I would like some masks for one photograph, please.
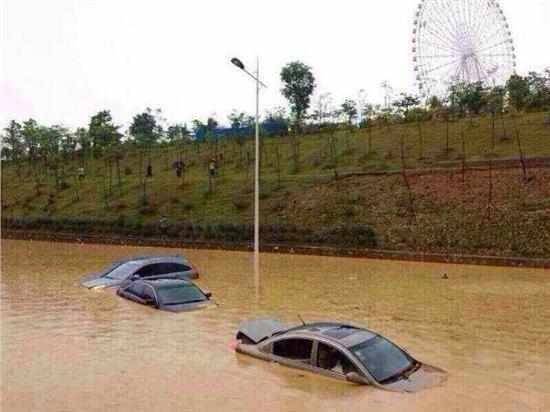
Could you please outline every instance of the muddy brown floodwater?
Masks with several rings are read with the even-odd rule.
[[[211,291],[220,306],[197,312],[173,314],[159,311],[123,300],[110,291],[91,291],[78,286],[81,275],[101,269],[115,259],[158,251],[171,254],[178,250],[3,240],[1,288],[1,411],[129,410],[209,410],[214,411],[393,410],[397,411],[492,410],[505,411],[550,410],[550,271],[286,255],[262,255],[259,285],[255,280],[249,253],[190,250],[184,252],[204,273],[198,283]],[[230,348],[235,331],[241,320],[266,315],[297,323],[297,313],[307,320],[345,320],[369,327],[409,350],[416,358],[448,370],[449,376],[445,385],[414,394],[399,394],[337,381],[239,355]]]

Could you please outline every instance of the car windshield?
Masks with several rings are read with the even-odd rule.
[[[131,272],[131,267],[132,265],[128,263],[124,263],[118,266],[117,266],[107,273],[102,277],[118,280],[124,280],[128,277]]]
[[[157,289],[157,292],[159,300],[162,305],[169,305],[182,304],[205,301],[208,299],[206,297],[199,288],[193,285],[180,285],[163,286]]]
[[[375,337],[365,341],[351,348],[351,350],[364,365],[377,382],[382,383],[389,379],[400,375],[405,371],[414,366],[415,361],[402,350],[392,343],[380,336]]]

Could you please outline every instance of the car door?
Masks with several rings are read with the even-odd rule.
[[[299,337],[286,337],[273,341],[271,344],[271,352],[272,360],[281,364],[305,370],[311,370],[312,366],[313,340]]]
[[[132,283],[121,291],[122,295],[127,298],[138,303],[145,304],[144,295],[144,291],[145,285],[141,282],[137,281]]]
[[[145,284],[144,287],[143,295],[143,299],[145,304],[148,304],[154,307],[158,307],[158,302],[156,294],[152,286]]]
[[[346,380],[346,373],[355,372],[361,376],[363,375],[353,359],[342,350],[327,342],[317,341],[315,343],[314,351],[313,368],[321,374],[339,379]]]

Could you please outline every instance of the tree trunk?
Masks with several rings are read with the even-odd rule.
[[[527,166],[522,147],[520,136],[520,131],[517,125],[517,122],[515,117],[513,118],[514,122],[514,126],[515,130],[516,141],[518,148],[519,157],[523,175],[524,182],[528,182],[529,179]]]
[[[406,171],[404,139],[404,135],[401,134],[400,144],[401,158],[401,168],[403,180],[408,193],[409,209],[409,213],[412,221],[416,221],[416,214],[414,204],[414,195],[412,191],[411,187]]]

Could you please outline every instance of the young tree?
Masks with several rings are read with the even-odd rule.
[[[28,155],[29,161],[33,161],[38,154],[39,142],[39,126],[37,122],[31,118],[24,122],[23,123],[22,135],[23,139],[24,148]]]
[[[283,83],[283,87],[281,91],[283,95],[289,102],[291,109],[297,128],[300,129],[302,122],[309,107],[311,96],[316,86],[315,79],[310,67],[299,61],[295,61],[288,64],[283,68],[280,75]]]
[[[264,136],[266,135],[275,136],[285,136],[288,134],[289,126],[289,122],[288,117],[284,108],[280,107],[277,107],[272,110],[266,112],[263,120],[261,126],[262,127]]]
[[[489,90],[486,97],[487,104],[486,107],[491,115],[491,144],[493,150],[496,145],[496,117],[497,113],[502,114],[504,109],[504,101],[505,91],[504,87],[496,86]]]
[[[530,109],[543,110],[550,108],[550,69],[548,69],[542,74],[535,72],[530,72],[527,78],[530,92],[527,101],[527,105]]]
[[[119,142],[122,136],[118,129],[121,127],[114,125],[111,116],[110,111],[104,110],[91,117],[88,130],[89,139],[91,140],[94,150],[101,150],[111,145]]]
[[[405,120],[408,120],[409,116],[409,111],[420,104],[420,100],[417,96],[409,95],[405,93],[401,93],[401,98],[393,102],[393,106],[396,107],[397,111],[402,113]]]
[[[144,145],[149,146],[157,143],[161,136],[163,131],[162,127],[157,120],[157,117],[150,108],[146,108],[146,111],[135,116],[129,130],[138,145]]]
[[[325,120],[330,113],[332,104],[332,98],[331,93],[324,93],[319,95],[315,104],[316,108],[312,116],[317,122],[320,127],[324,124]]]
[[[238,112],[235,110],[233,110],[228,117],[228,119],[230,123],[232,129],[237,130],[241,129],[244,126],[246,115],[244,112]]]
[[[482,82],[476,82],[472,83],[461,83],[455,84],[450,87],[450,93],[449,97],[452,109],[462,114],[468,113],[478,115],[484,107],[486,103],[486,91]]]
[[[167,138],[170,143],[182,143],[188,141],[190,138],[190,133],[188,129],[186,124],[180,125],[182,124],[176,124],[168,127],[167,132]]]
[[[529,100],[530,91],[529,87],[529,83],[528,79],[517,74],[513,74],[507,82],[506,87],[511,104],[517,111],[521,111],[525,109]]]
[[[444,102],[438,97],[437,96],[433,96],[428,99],[428,103],[427,104],[430,110],[434,112],[440,111],[444,106]]]
[[[18,162],[24,153],[23,139],[22,132],[22,128],[20,124],[16,121],[12,120],[7,128],[4,129],[4,134],[2,137],[3,146],[7,145],[9,155],[7,158],[16,162]],[[19,165],[17,169],[19,173]]]
[[[80,127],[75,132],[75,137],[77,144],[80,148],[80,149],[85,155],[91,148],[91,143],[92,143],[88,132],[86,128]]]
[[[349,126],[351,126],[356,118],[358,114],[358,112],[356,102],[351,99],[347,98],[341,106],[342,113],[347,117],[347,121]]]

